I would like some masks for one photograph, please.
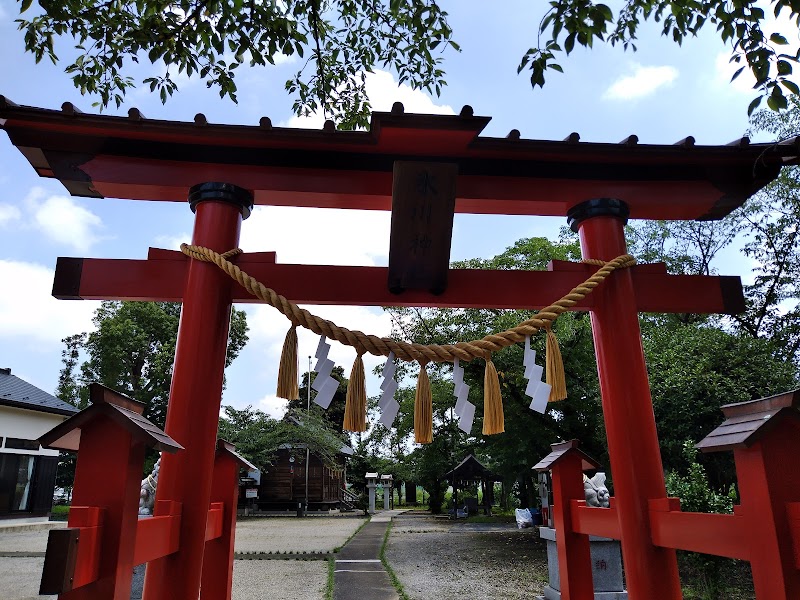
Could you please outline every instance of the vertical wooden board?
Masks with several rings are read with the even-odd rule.
[[[52,529],[49,533],[39,593],[40,595],[61,594],[72,590],[77,557],[80,532],[79,528]]]
[[[388,285],[391,293],[400,293],[406,289],[425,290],[438,295],[446,289],[450,255],[458,168],[458,164],[399,161],[395,161],[393,175],[393,190]]]

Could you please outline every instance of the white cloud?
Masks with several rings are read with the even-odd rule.
[[[288,401],[273,395],[268,394],[259,400],[255,408],[264,412],[276,419],[281,419],[285,414],[288,407]]]
[[[179,250],[182,243],[191,243],[192,238],[191,234],[185,232],[174,236],[166,235],[159,235],[154,238],[155,247],[175,250]]]
[[[31,190],[25,201],[32,214],[33,226],[38,229],[53,241],[67,245],[80,252],[86,253],[92,245],[104,238],[97,233],[103,226],[101,218],[80,205],[70,197],[54,195],[45,198],[45,191],[41,188],[36,187]]]
[[[97,302],[58,300],[52,297],[53,271],[40,265],[30,263],[0,260],[0,279],[4,284],[4,292],[0,296],[0,338],[14,338],[14,343],[27,345],[43,352],[49,352],[60,345],[60,340],[66,336],[94,329],[91,319],[97,306]]]
[[[730,53],[726,52],[720,52],[715,59],[715,82],[719,85],[732,89],[737,92],[750,95],[755,97],[756,93],[753,87],[755,84],[755,79],[750,69],[744,62],[740,63],[734,63],[730,62]],[[742,65],[746,67],[735,80],[730,81],[734,74]]]
[[[366,92],[372,106],[372,111],[389,111],[395,101],[402,102],[406,113],[435,114],[455,114],[453,108],[448,105],[437,105],[428,94],[420,90],[415,90],[406,84],[397,84],[392,74],[384,71],[377,70],[366,74]],[[292,116],[287,122],[279,124],[283,127],[312,128],[321,128],[325,120],[321,113],[317,113],[307,117]]]
[[[17,221],[21,219],[21,213],[17,207],[12,205],[6,204],[0,204],[0,228],[9,224],[13,221]]]
[[[679,74],[678,70],[670,66],[644,66],[633,63],[633,74],[620,77],[604,92],[603,98],[611,100],[635,100],[650,95],[660,88],[672,84]]]
[[[268,206],[256,206],[250,218],[243,223],[240,245],[246,251],[276,251],[278,261],[284,263],[344,265],[366,265],[387,264],[388,258],[391,213],[384,211],[371,211]]]

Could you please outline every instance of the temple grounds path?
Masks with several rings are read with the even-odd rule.
[[[343,545],[365,521],[364,517],[348,516],[312,516],[302,519],[294,517],[244,518],[237,523],[236,552],[248,558],[236,560],[234,564],[234,600],[259,600],[272,598],[283,600],[322,600],[325,596],[328,572],[327,560],[303,560],[303,554],[328,553]],[[38,596],[38,590],[48,535],[48,531],[11,531],[0,529],[0,600],[56,599],[56,596]],[[296,555],[302,560],[261,560],[259,558],[289,558]]]
[[[425,514],[404,513],[394,518],[385,555],[411,600],[437,600],[464,597],[485,597],[493,600],[531,598],[545,586],[547,572],[544,546],[533,529],[517,530],[515,524],[470,524],[437,519]],[[350,514],[345,516],[274,517],[241,519],[237,525],[236,549],[239,557],[234,564],[234,600],[324,600],[329,564],[319,556],[343,545],[365,520]],[[0,600],[55,599],[37,594],[48,531],[26,531],[11,533],[0,530]]]

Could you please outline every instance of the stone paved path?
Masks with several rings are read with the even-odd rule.
[[[336,556],[334,576],[334,600],[399,600],[399,596],[380,560],[380,551],[388,528],[393,517],[405,511],[391,510],[377,513],[342,549]]]

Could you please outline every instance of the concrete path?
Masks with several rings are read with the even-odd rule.
[[[399,596],[381,562],[380,553],[387,530],[393,517],[402,513],[402,510],[390,510],[378,513],[348,542],[336,556],[334,576],[334,600],[399,600]]]

